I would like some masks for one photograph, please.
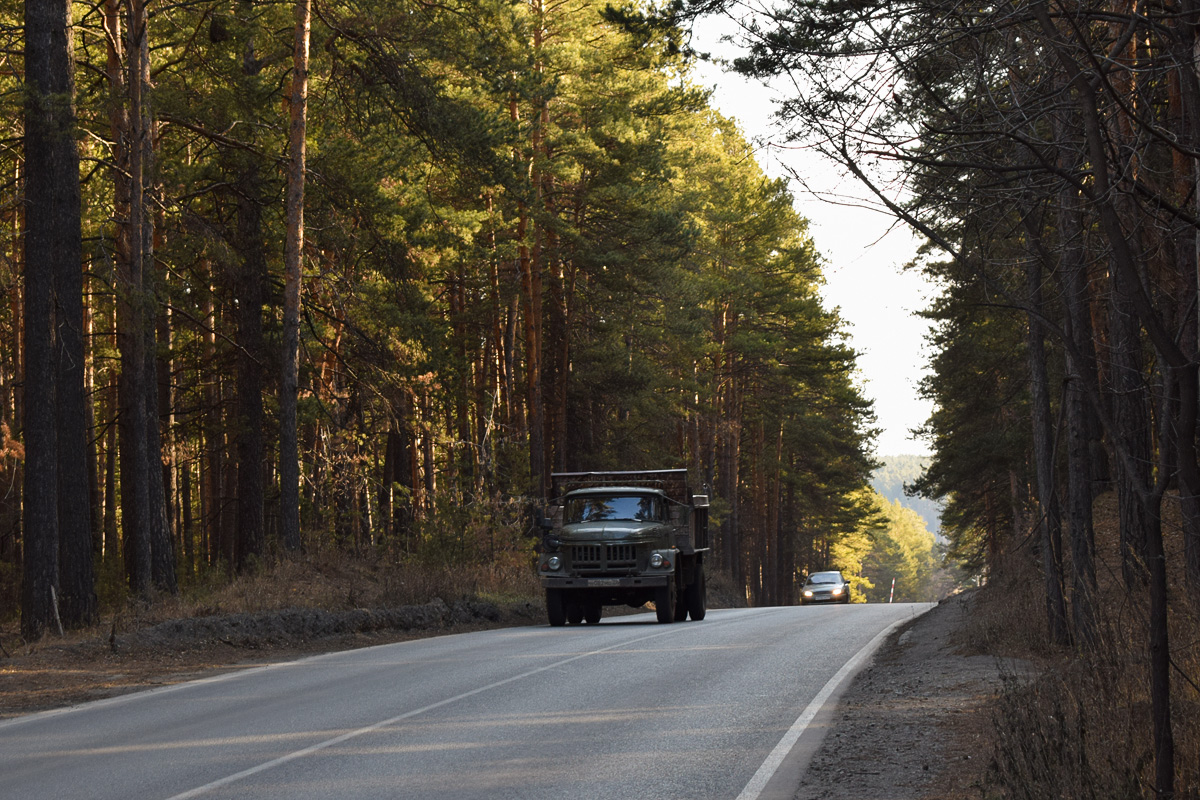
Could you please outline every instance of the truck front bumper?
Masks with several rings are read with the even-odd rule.
[[[648,588],[659,587],[668,585],[668,581],[674,578],[673,574],[665,573],[660,575],[623,577],[589,577],[541,576],[541,583],[544,588],[593,588],[602,589],[625,588]]]

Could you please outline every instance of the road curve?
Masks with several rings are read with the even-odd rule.
[[[813,714],[853,670],[843,669],[884,631],[929,609],[927,605],[891,605],[712,610],[705,621],[657,625],[652,614],[607,619],[597,626],[515,628],[434,638],[324,655],[0,722],[0,798],[60,800],[231,798],[282,799],[373,798],[434,800],[567,798],[756,799]]]

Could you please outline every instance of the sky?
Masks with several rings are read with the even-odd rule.
[[[797,210],[809,220],[811,237],[826,260],[824,297],[826,308],[839,308],[853,346],[859,353],[859,381],[865,395],[873,400],[880,434],[876,442],[876,455],[929,454],[928,443],[912,437],[909,431],[924,424],[933,407],[917,395],[917,387],[927,371],[928,351],[923,341],[929,325],[915,313],[926,307],[935,292],[918,272],[901,270],[914,256],[920,240],[888,216],[869,208],[819,199],[793,181]],[[786,177],[789,170],[800,173],[813,191],[840,196],[862,194],[852,178],[841,177],[836,167],[811,151],[782,148],[772,122],[775,94],[768,88],[730,73],[711,63],[699,63],[694,77],[698,84],[713,89],[712,104],[723,114],[738,120],[747,139],[763,144],[757,150],[759,163],[771,177]],[[697,22],[691,43],[696,50],[729,57],[737,52],[719,39],[729,28],[728,19],[710,18]]]

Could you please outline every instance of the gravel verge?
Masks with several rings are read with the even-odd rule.
[[[845,800],[935,800],[982,797],[986,765],[991,755],[991,706],[1002,685],[1002,676],[1025,670],[1026,665],[1002,662],[993,656],[960,654],[955,637],[967,619],[975,594],[968,592],[949,598],[891,635],[867,667],[856,676],[840,701],[833,720],[796,793],[795,800],[836,797]]]

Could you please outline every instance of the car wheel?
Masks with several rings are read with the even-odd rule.
[[[567,621],[567,617],[564,597],[561,589],[548,588],[546,591],[546,604],[549,624],[554,627],[559,627],[565,625]]]
[[[655,590],[654,600],[656,608],[656,615],[659,623],[670,623],[675,621],[675,610],[677,599],[675,582],[672,577],[664,587],[660,587]]]

